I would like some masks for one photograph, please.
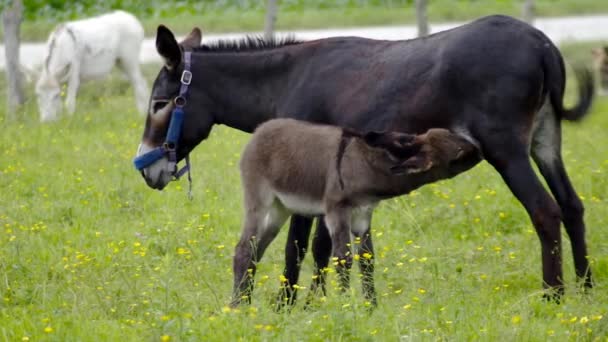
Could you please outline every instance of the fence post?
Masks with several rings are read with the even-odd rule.
[[[275,25],[277,14],[277,0],[267,0],[267,4],[265,24],[264,31],[264,39],[268,40],[272,39],[274,32]]]
[[[7,82],[7,117],[11,119],[15,119],[15,113],[19,106],[25,102],[25,98],[23,88],[23,75],[21,71],[19,59],[20,39],[20,25],[22,21],[23,5],[21,0],[13,0],[11,7],[6,7],[2,14],[2,22],[4,33],[5,53],[6,59],[5,70]]]
[[[522,17],[523,21],[527,22],[528,24],[533,25],[534,18],[535,14],[534,12],[535,12],[534,0],[524,0],[523,8],[522,13]]]
[[[416,8],[416,13],[418,33],[418,37],[422,37],[429,34],[429,29],[427,11],[427,0],[416,0],[415,4]]]

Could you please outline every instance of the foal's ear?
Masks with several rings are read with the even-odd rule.
[[[195,48],[200,46],[202,41],[202,34],[201,30],[197,27],[194,27],[190,33],[185,37],[183,41],[179,43],[185,50],[191,50]]]
[[[177,66],[181,61],[181,53],[180,48],[172,32],[168,28],[163,25],[159,25],[157,30],[156,43],[156,47],[157,51],[164,61],[167,68],[171,69]]]
[[[385,139],[386,132],[371,131],[371,132],[366,133],[363,137],[365,142],[369,145],[373,147],[379,147],[383,145],[383,141],[387,139]]]
[[[407,158],[418,152],[421,146],[420,142],[417,141],[415,135],[396,132],[377,132],[373,131],[366,133],[363,137],[365,142],[371,147],[382,148],[386,150],[397,158]]]
[[[396,175],[411,174],[415,174],[424,172],[429,170],[434,165],[428,153],[421,150],[420,151],[408,159],[404,162],[398,165],[391,167],[391,172]]]
[[[369,145],[373,147],[381,147],[385,148],[389,147],[402,148],[407,148],[411,146],[415,143],[415,135],[404,133],[394,132],[376,131],[372,131],[367,133],[363,136],[365,142]]]

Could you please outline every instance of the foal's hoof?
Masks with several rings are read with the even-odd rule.
[[[364,303],[366,311],[369,313],[372,313],[377,307],[378,306],[376,298],[371,299],[373,300],[369,300]]]
[[[229,305],[230,309],[234,309],[244,304],[247,305],[247,304],[251,304],[251,298],[252,297],[243,295],[244,296],[242,296],[238,298],[233,298]]]

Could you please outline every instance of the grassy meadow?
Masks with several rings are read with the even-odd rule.
[[[353,268],[352,293],[340,297],[335,288],[335,274],[330,269],[328,297],[318,299],[314,310],[304,310],[302,301],[289,313],[274,313],[270,303],[279,289],[286,229],[277,237],[260,264],[253,304],[233,311],[227,307],[232,286],[231,255],[240,233],[242,200],[237,164],[247,135],[225,127],[215,127],[210,138],[193,152],[193,201],[187,199],[187,180],[177,181],[161,192],[150,190],[131,164],[145,121],[136,113],[131,88],[116,74],[107,81],[85,85],[79,96],[77,114],[49,124],[40,124],[30,84],[30,100],[13,120],[2,110],[0,114],[0,300],[0,341],[304,341],[469,341],[608,341],[608,233],[606,216],[608,197],[608,98],[597,98],[591,117],[579,124],[564,124],[563,152],[569,173],[585,205],[590,258],[597,285],[588,295],[580,292],[576,284],[568,239],[564,233],[564,263],[567,291],[561,306],[541,300],[540,246],[528,216],[487,162],[453,179],[426,186],[409,195],[383,202],[374,215],[373,231],[376,247],[376,282],[379,295],[379,308],[369,313],[360,293],[357,267]],[[310,286],[312,257],[306,257],[300,286]],[[157,66],[145,66],[146,75],[151,85]]]

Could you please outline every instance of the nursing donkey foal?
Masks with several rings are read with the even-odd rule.
[[[325,221],[330,233],[334,258],[339,276],[341,290],[349,287],[349,270],[352,264],[353,255],[350,250],[351,232],[357,240],[366,238],[365,234],[370,224],[373,209],[381,200],[405,194],[425,184],[451,177],[472,167],[482,159],[477,147],[464,138],[444,129],[430,129],[425,134],[416,135],[394,132],[369,132],[364,134],[335,126],[313,124],[292,119],[275,119],[267,122],[258,127],[243,153],[240,164],[243,189],[245,214],[242,235],[235,249],[233,306],[245,301],[250,301],[256,264],[285,221],[291,214],[310,215],[325,215]],[[375,293],[372,276],[363,274],[363,291],[366,298],[375,305]]]

